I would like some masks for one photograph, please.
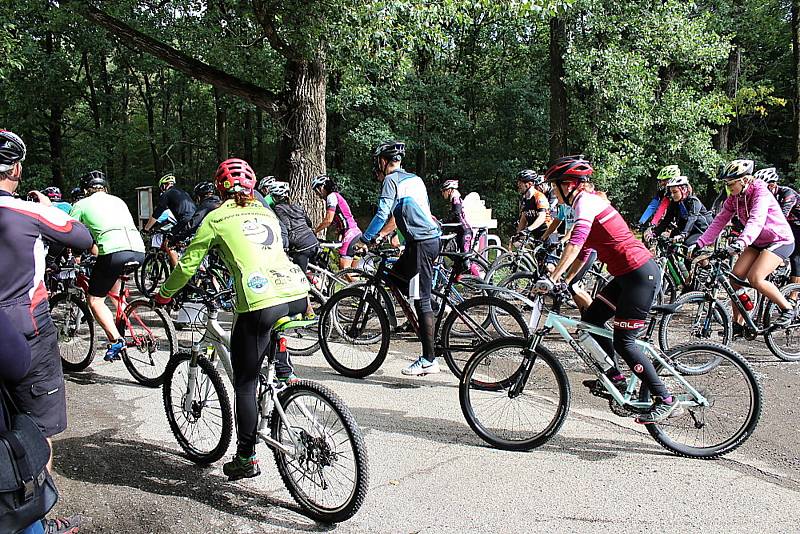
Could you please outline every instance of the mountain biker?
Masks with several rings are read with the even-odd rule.
[[[67,425],[67,417],[64,380],[58,342],[58,333],[50,315],[47,290],[43,278],[45,270],[45,239],[81,251],[91,247],[92,239],[89,230],[66,214],[50,206],[50,199],[36,191],[37,203],[13,197],[21,181],[26,148],[22,139],[10,131],[0,130],[0,228],[4,229],[0,234],[0,307],[16,331],[24,335],[30,352],[30,368],[24,376],[13,384],[7,384],[11,398],[19,409],[32,417],[52,445],[51,437],[63,432]],[[46,520],[42,526],[48,534],[77,532],[83,517],[78,515],[65,520],[55,519]],[[52,472],[52,455],[47,467]]]
[[[547,196],[539,190],[539,186],[544,182],[543,177],[532,170],[523,170],[517,176],[517,189],[521,196],[519,204],[520,208],[520,214],[516,229],[517,234],[527,230],[537,239],[541,238],[551,222],[550,205]]]
[[[181,228],[172,232],[172,239],[177,242],[183,241],[195,233],[206,216],[220,205],[221,201],[214,184],[210,182],[201,182],[195,185],[193,192],[197,205],[196,209],[185,225]]]
[[[326,202],[326,215],[313,231],[317,235],[333,224],[337,232],[337,240],[341,241],[339,265],[340,269],[350,268],[352,265],[355,252],[354,248],[362,234],[347,202],[339,192],[335,181],[327,175],[321,175],[312,180],[311,188],[314,193]]]
[[[575,212],[575,222],[570,239],[559,262],[546,282],[553,285],[576,259],[586,255],[589,248],[596,250],[600,261],[606,263],[608,271],[614,278],[600,292],[582,315],[585,322],[602,327],[610,318],[614,317],[613,340],[599,337],[595,338],[606,353],[613,357],[614,351],[620,354],[633,372],[649,390],[654,401],[648,412],[638,415],[636,421],[643,424],[657,422],[680,412],[680,401],[668,391],[650,360],[636,344],[637,336],[641,331],[660,285],[661,273],[650,252],[631,232],[625,221],[607,199],[585,186],[594,172],[591,164],[581,156],[567,156],[554,161],[545,175],[545,179],[553,184],[560,203],[569,204]],[[605,373],[615,386],[621,389],[625,388],[625,378],[615,365]],[[603,388],[599,381],[588,381],[584,384],[593,388]]]
[[[108,193],[108,184],[104,173],[96,170],[88,173],[81,178],[81,184],[87,196],[74,205],[71,214],[75,218],[87,226],[95,242],[97,259],[90,276],[88,288],[88,304],[93,314],[107,335],[109,342],[104,357],[105,361],[113,361],[119,359],[119,354],[126,346],[124,338],[116,326],[114,316],[104,301],[109,293],[119,294],[120,285],[119,279],[127,264],[135,262],[141,264],[144,259],[144,244],[128,208],[123,200]]]
[[[371,222],[360,238],[359,247],[375,243],[375,239],[392,227],[390,216],[394,216],[394,223],[405,240],[405,248],[393,267],[391,273],[391,282],[412,300],[419,319],[422,354],[418,359],[402,371],[403,375],[421,376],[440,372],[434,348],[434,316],[431,305],[431,298],[433,265],[439,254],[441,232],[431,213],[428,195],[423,179],[402,169],[401,163],[405,153],[405,143],[393,140],[388,140],[378,145],[372,155],[373,177],[382,184],[377,211]]]
[[[183,232],[183,227],[188,223],[189,219],[196,210],[196,205],[192,200],[190,195],[183,190],[175,186],[176,182],[175,176],[171,174],[165,174],[159,181],[159,186],[161,193],[157,204],[151,216],[145,225],[144,230],[149,231],[156,223],[158,218],[167,208],[171,211],[177,222],[172,230],[173,234]],[[170,264],[174,267],[178,259],[178,253],[170,247],[168,251]],[[178,241],[173,238],[169,240],[175,244]]]
[[[278,180],[273,176],[265,176],[259,181],[255,192],[254,193],[256,197],[262,205],[271,209],[273,208],[275,202],[270,193],[270,186]]]
[[[50,199],[52,205],[68,214],[70,213],[72,206],[69,202],[62,201],[62,195],[59,187],[51,186],[44,189],[42,193]]]
[[[233,277],[236,294],[236,318],[231,336],[231,361],[233,366],[238,443],[235,457],[223,465],[223,472],[231,480],[254,477],[260,474],[255,452],[258,419],[257,390],[262,363],[270,347],[272,330],[278,319],[305,311],[309,286],[305,274],[285,256],[278,217],[254,198],[256,175],[245,160],[233,158],[220,163],[214,181],[224,203],[207,215],[172,273],[160,288],[155,299],[158,304],[166,304],[192,277],[211,248],[216,248]],[[276,376],[283,384],[291,384],[297,381],[285,352],[278,352],[275,365]]]
[[[800,282],[800,195],[793,189],[787,186],[778,186],[779,178],[776,168],[772,167],[771,168],[761,169],[754,174],[754,178],[761,179],[766,183],[768,188],[776,198],[791,228],[795,242],[795,248],[789,259],[791,268],[790,277],[791,283],[796,283]]]
[[[80,187],[74,187],[70,192],[70,198],[73,204],[84,197],[85,196],[82,188]]]
[[[703,232],[707,229],[712,217],[701,201],[694,195],[687,176],[679,176],[668,181],[666,185],[668,197],[670,201],[665,214],[652,230],[655,235],[660,235],[674,223],[675,227],[670,235],[674,243],[683,243],[688,246],[694,244]]]
[[[654,225],[658,224],[666,211],[669,204],[669,194],[665,185],[671,180],[682,175],[678,165],[667,165],[660,170],[656,178],[658,186],[656,192],[639,221],[640,228],[644,228],[650,223]]]
[[[442,181],[440,188],[444,200],[447,201],[450,209],[448,214],[443,220],[444,223],[455,223],[459,225],[456,231],[456,239],[461,253],[467,253],[472,251],[473,242],[473,234],[472,229],[467,220],[464,212],[462,199],[459,190],[459,182],[456,178]],[[473,276],[481,277],[477,264],[468,261],[464,266]]]
[[[744,224],[744,228],[737,238],[728,246],[728,253],[739,256],[731,272],[742,279],[746,278],[751,286],[778,306],[782,312],[773,324],[780,326],[787,326],[793,318],[793,308],[777,287],[766,277],[792,255],[795,246],[792,230],[776,199],[770,192],[766,183],[753,177],[754,164],[752,160],[734,160],[723,169],[718,179],[725,184],[728,195],[720,212],[696,242],[696,248],[700,249],[713,244],[735,213]],[[744,332],[743,320],[737,306],[733,305],[735,335],[740,335]],[[738,285],[733,282],[734,288],[739,289]]]

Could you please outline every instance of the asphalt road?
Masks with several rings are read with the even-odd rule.
[[[337,526],[319,525],[303,516],[283,486],[270,453],[261,445],[261,477],[229,484],[221,472],[221,462],[202,469],[183,459],[165,419],[160,389],[147,389],[135,383],[121,363],[107,364],[98,356],[89,371],[68,377],[69,428],[54,441],[56,480],[62,495],[56,511],[62,514],[81,512],[94,517],[86,532],[174,533],[260,533],[290,531],[385,532],[668,532],[788,532],[800,530],[800,446],[797,401],[800,390],[800,364],[780,363],[758,342],[738,346],[755,366],[764,388],[765,405],[761,423],[752,439],[723,460],[705,461],[677,458],[661,448],[640,427],[609,412],[606,404],[582,391],[580,366],[568,359],[574,397],[567,422],[557,437],[541,448],[522,454],[489,449],[467,426],[459,408],[456,380],[448,373],[417,379],[402,377],[399,370],[415,357],[416,344],[396,343],[382,370],[363,381],[349,380],[332,372],[320,355],[296,359],[299,375],[322,382],[336,391],[348,404],[365,433],[370,463],[370,488],[365,505],[352,520]]]

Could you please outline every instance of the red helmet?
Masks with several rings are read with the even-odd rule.
[[[593,169],[590,163],[585,159],[583,155],[576,155],[572,156],[567,156],[557,159],[550,167],[545,174],[545,181],[555,183],[567,181],[582,182],[588,181],[590,176],[593,174]]]
[[[235,158],[230,158],[220,164],[215,175],[215,181],[217,189],[223,195],[228,193],[241,192],[252,195],[256,185],[257,179],[253,170],[247,162],[241,159]]]

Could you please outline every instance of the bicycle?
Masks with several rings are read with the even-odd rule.
[[[403,296],[397,286],[388,280],[391,275],[387,266],[394,250],[381,249],[376,252],[382,258],[376,274],[367,276],[364,282],[342,290],[333,295],[322,309],[319,318],[319,339],[323,355],[334,370],[350,378],[363,378],[375,372],[384,362],[388,352],[391,337],[390,314],[394,314],[393,307],[384,304],[392,301],[390,293],[406,315],[409,327],[419,336],[420,329],[413,306]],[[452,269],[442,290],[434,286],[432,290],[432,301],[440,303],[435,311],[435,356],[442,356],[455,376],[460,376],[463,364],[477,347],[489,340],[518,333],[527,335],[527,326],[519,311],[511,304],[497,297],[487,295],[461,300],[453,290],[460,272]],[[464,260],[471,259],[474,253],[467,254],[445,252],[441,254],[463,264]]]
[[[144,296],[149,296],[164,282],[171,272],[172,268],[169,259],[169,251],[168,242],[169,232],[158,230],[151,233],[151,246],[145,256],[145,257],[136,273],[135,281],[138,289]]]
[[[49,294],[50,314],[57,331],[59,349],[63,371],[68,373],[82,371],[91,364],[94,356],[95,328],[94,318],[88,306],[85,296],[88,289],[88,274],[85,266],[76,265],[71,258],[68,264],[59,266],[47,273],[46,283]]]
[[[770,351],[782,361],[800,361],[800,301],[792,298],[793,294],[800,292],[800,284],[788,284],[780,288],[781,293],[794,306],[794,317],[787,327],[774,327],[774,319],[780,312],[779,307],[758,292],[755,302],[747,296],[752,309],[748,310],[745,304],[738,296],[730,281],[732,279],[743,288],[751,288],[749,283],[733,274],[729,255],[725,249],[718,249],[710,254],[697,258],[697,262],[709,260],[711,264],[708,282],[703,290],[687,293],[676,301],[680,306],[675,314],[666,322],[663,333],[665,337],[662,343],[669,348],[669,340],[678,333],[691,332],[696,338],[711,339],[716,335],[723,339],[727,345],[732,339],[733,321],[726,305],[721,304],[716,296],[718,289],[722,289],[725,297],[735,305],[744,321],[744,339],[751,341],[762,335]]]
[[[310,321],[290,321],[274,328],[266,363],[259,377],[258,402],[259,415],[258,439],[272,449],[279,473],[290,494],[309,516],[318,521],[336,523],[347,520],[356,513],[364,501],[368,488],[368,457],[362,433],[348,407],[334,392],[318,383],[306,380],[278,389],[274,382],[274,362],[277,351],[285,350],[285,333],[295,328],[306,328]],[[170,360],[166,370],[162,397],[169,426],[179,445],[190,460],[202,466],[220,460],[229,447],[233,426],[231,401],[218,369],[222,368],[232,383],[233,375],[230,354],[230,334],[218,321],[220,301],[229,297],[230,289],[213,294],[206,292],[202,299],[207,307],[205,335],[200,343],[193,344],[191,352],[183,351]]]
[[[138,262],[127,263],[120,279],[119,294],[108,293],[115,305],[115,323],[120,333],[126,340],[126,347],[119,355],[130,373],[140,384],[150,387],[157,387],[161,385],[166,364],[170,357],[177,352],[178,343],[175,330],[169,315],[163,310],[155,307],[149,299],[143,298],[135,299],[129,302],[130,290],[124,286],[139,266]],[[52,297],[57,304],[63,299],[68,304],[63,315],[57,310],[53,317],[61,336],[66,336],[73,332],[77,315],[69,310],[73,304],[81,316],[87,313],[91,316],[87,306],[82,307],[76,302],[84,302],[88,293],[89,278],[86,264],[76,272],[75,289]],[[89,352],[82,360],[65,360],[62,352],[62,366],[73,371],[85,369],[91,362],[94,356],[93,352]]]
[[[559,431],[568,413],[571,394],[569,380],[562,364],[541,342],[553,330],[577,353],[604,388],[603,396],[608,399],[610,409],[615,415],[626,418],[648,411],[651,405],[651,394],[634,374],[630,376],[624,393],[616,388],[604,373],[609,366],[608,357],[590,335],[613,338],[612,331],[559,315],[560,302],[565,298],[560,292],[550,292],[554,303],[550,310],[544,309],[541,297],[538,302],[540,312],[547,312],[544,325],[527,338],[512,338],[495,340],[480,348],[468,362],[459,384],[459,400],[467,423],[480,438],[495,447],[508,450],[529,450],[544,444]],[[648,343],[638,339],[637,344],[654,363],[659,374],[673,395],[679,399],[683,413],[654,424],[644,425],[648,433],[664,448],[680,456],[709,459],[729,453],[746,441],[756,428],[762,410],[762,393],[752,369],[737,353],[719,344],[699,343],[680,345],[664,355]],[[703,368],[709,359],[719,359],[719,363],[703,372],[683,373],[676,369],[677,363],[689,368]],[[740,405],[742,414],[732,414],[732,409]],[[577,340],[567,330],[576,328]]]

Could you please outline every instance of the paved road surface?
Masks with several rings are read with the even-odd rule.
[[[420,379],[401,378],[400,369],[412,359],[416,345],[398,343],[380,373],[360,382],[334,375],[320,355],[297,360],[300,375],[326,383],[346,400],[363,429],[369,450],[371,487],[365,505],[352,520],[335,528],[316,524],[302,515],[283,486],[268,450],[260,450],[262,477],[231,484],[221,475],[221,462],[209,468],[199,468],[182,458],[166,423],[160,391],[137,386],[121,363],[107,364],[98,357],[91,369],[67,379],[70,428],[55,441],[56,480],[63,495],[57,509],[61,513],[83,512],[95,517],[89,532],[172,533],[260,533],[290,531],[383,532],[597,532],[736,531],[787,532],[800,530],[800,454],[797,400],[800,389],[800,364],[782,364],[763,351],[750,355],[764,384],[766,401],[762,423],[751,440],[729,457],[715,461],[688,460],[669,455],[635,424],[610,414],[602,401],[583,393],[580,381],[587,376],[569,366],[574,396],[569,417],[560,434],[543,448],[527,453],[511,453],[488,448],[470,431],[460,412],[455,379],[448,373]]]

